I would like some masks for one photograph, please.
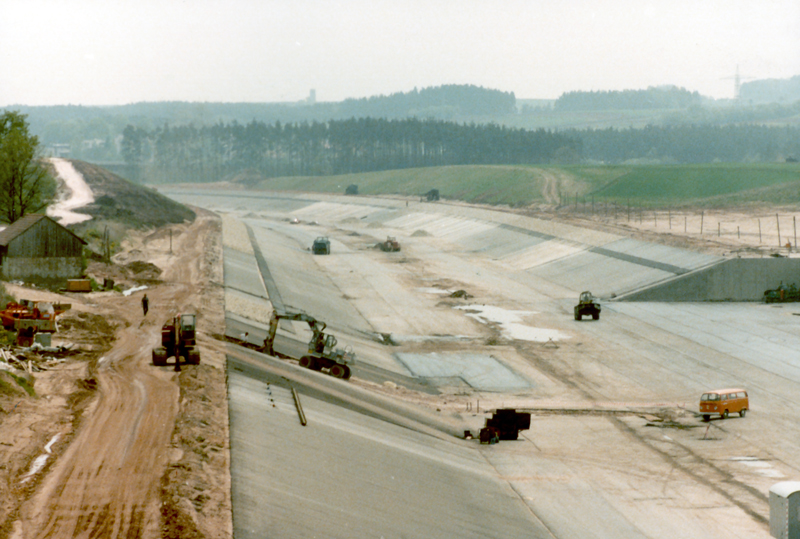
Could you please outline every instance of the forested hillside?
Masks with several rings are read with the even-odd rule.
[[[684,109],[702,104],[704,98],[697,92],[690,92],[685,88],[670,87],[650,88],[646,90],[596,91],[587,92],[579,91],[567,92],[557,99],[553,106],[556,110],[583,111],[659,109]]]
[[[511,129],[495,125],[465,125],[434,120],[391,120],[366,118],[323,123],[267,124],[256,122],[196,128],[192,126],[164,127],[150,131],[129,127],[124,132],[122,152],[126,162],[138,180],[150,182],[209,182],[234,177],[242,172],[262,178],[290,176],[325,176],[410,168],[478,164],[511,165],[590,162],[608,164],[632,162],[689,164],[720,162],[774,162],[791,160],[800,155],[800,128],[759,126],[755,125],[650,127],[643,129],[572,130],[560,132]]]
[[[796,76],[789,79],[770,79],[749,81],[741,84],[740,93],[741,100],[748,103],[779,103],[783,104],[796,102],[800,100],[800,76]]]
[[[206,182],[229,178],[243,172],[262,177],[297,176],[319,176],[420,167],[475,164],[542,164],[558,160],[560,155],[579,155],[579,141],[563,135],[542,130],[534,131],[512,129],[491,124],[479,125],[463,125],[435,120],[394,120],[361,118],[338,121],[291,124],[252,122],[246,125],[235,123],[229,125],[164,127],[149,131],[130,126],[125,129],[122,150],[126,163],[136,167],[140,180],[151,182]]]
[[[699,125],[651,126],[641,129],[567,130],[560,133],[581,141],[581,160],[616,164],[632,161],[672,164],[685,164],[723,162],[782,162],[800,157],[800,127],[771,127],[762,125],[738,124],[722,126],[707,124]]]

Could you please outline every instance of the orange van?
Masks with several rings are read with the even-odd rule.
[[[720,415],[723,420],[730,414],[739,412],[740,417],[744,417],[749,407],[749,398],[746,390],[742,389],[722,389],[705,392],[701,397],[700,402],[700,411],[704,420],[708,421],[712,413]]]

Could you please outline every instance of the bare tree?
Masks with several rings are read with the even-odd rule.
[[[0,118],[0,217],[12,223],[24,215],[42,210],[52,201],[55,191],[55,183],[47,167],[40,157],[38,137],[31,135],[26,120],[26,115],[7,110]]]

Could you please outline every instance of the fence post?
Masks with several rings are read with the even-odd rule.
[[[704,220],[704,211],[701,211],[701,219],[700,234],[702,237],[703,232]]]
[[[776,213],[776,223],[778,239],[778,247],[780,248],[782,246],[780,230],[779,223],[778,213]]]
[[[762,235],[761,228],[760,217],[758,220],[759,238],[759,243],[762,243]]]

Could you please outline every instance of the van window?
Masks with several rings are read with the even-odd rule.
[[[701,400],[704,401],[714,401],[719,400],[719,395],[715,393],[706,393],[702,395]]]

